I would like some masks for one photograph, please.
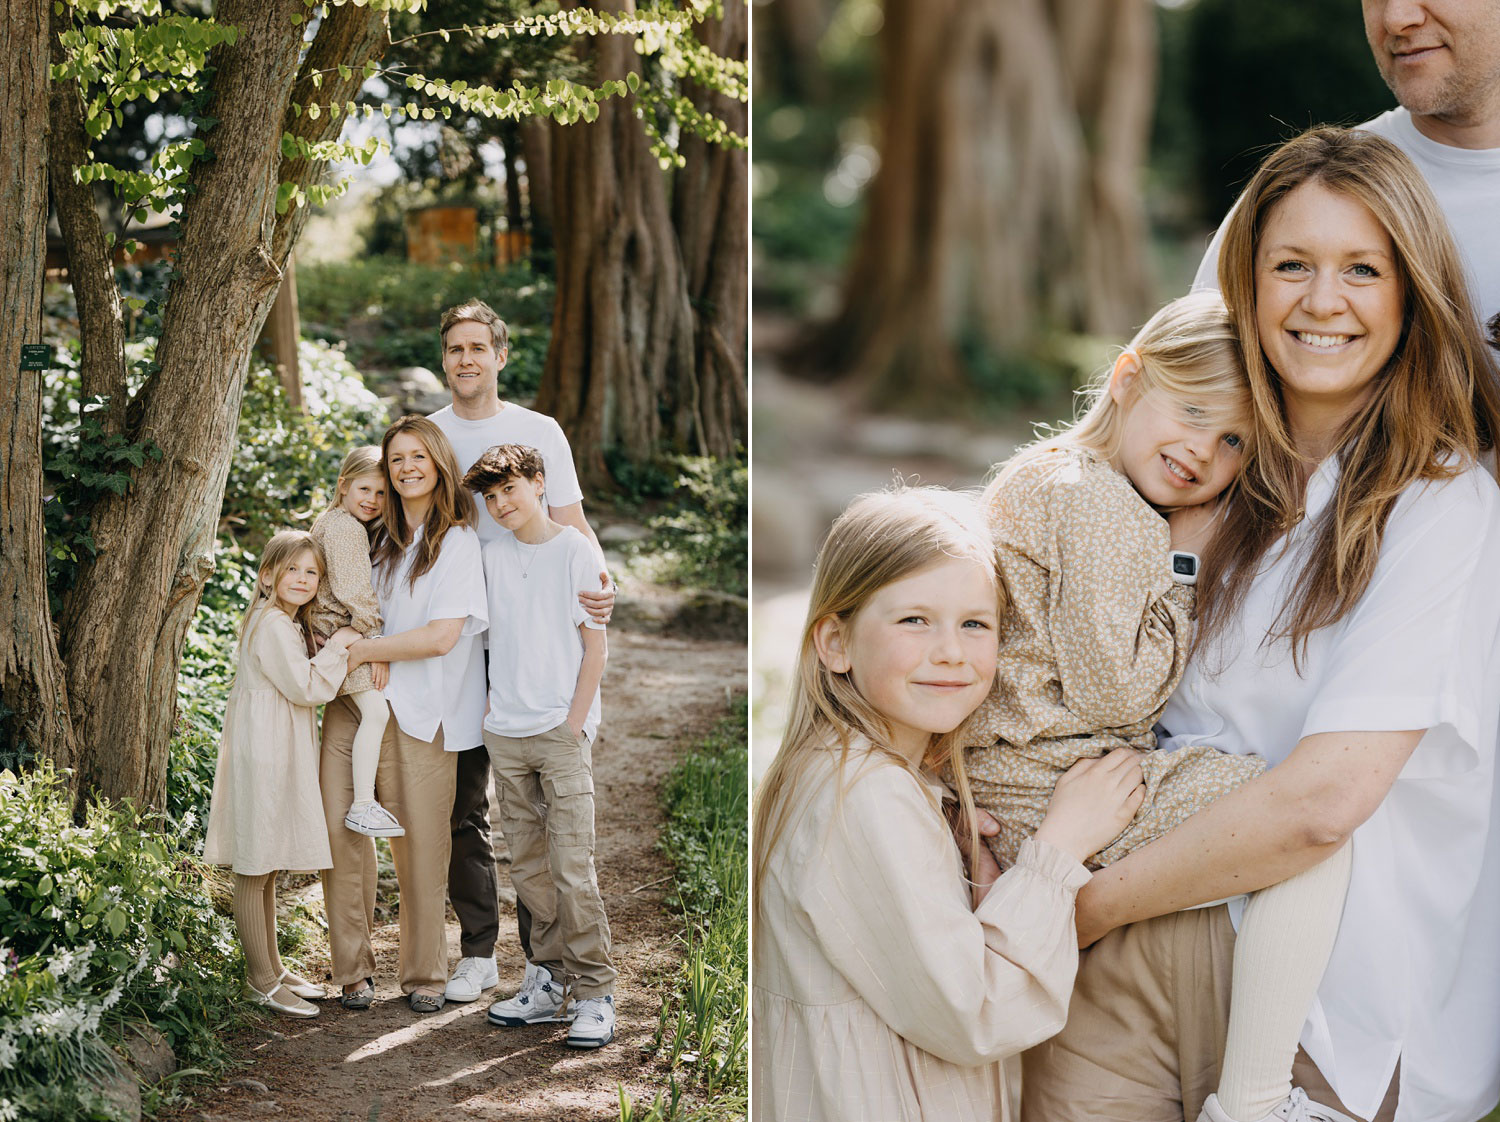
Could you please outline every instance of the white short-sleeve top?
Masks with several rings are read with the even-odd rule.
[[[1399,497],[1387,524],[1373,580],[1353,610],[1339,623],[1312,633],[1299,675],[1286,640],[1264,641],[1296,585],[1317,517],[1330,500],[1339,472],[1333,456],[1309,480],[1305,519],[1266,555],[1233,629],[1191,661],[1158,726],[1163,749],[1206,743],[1231,753],[1260,753],[1274,766],[1286,759],[1302,737],[1324,732],[1428,729],[1380,807],[1352,836],[1352,878],[1333,954],[1301,1038],[1307,1051],[1354,1114],[1373,1116],[1400,1062],[1398,1122],[1472,1122],[1500,1097],[1500,834],[1494,757],[1500,716],[1500,490],[1482,467],[1470,467],[1452,479],[1414,483]],[[1360,766],[1357,746],[1348,758],[1351,770]]]
[[[391,663],[389,684],[383,692],[403,733],[430,742],[442,727],[446,751],[461,751],[481,745],[485,697],[485,679],[480,639],[487,627],[488,618],[479,539],[475,531],[465,526],[452,526],[444,536],[434,565],[409,587],[407,577],[423,532],[420,526],[388,581],[382,567],[376,569],[375,582],[386,635],[395,635],[443,619],[463,618],[461,637],[445,655]]]
[[[428,417],[449,437],[462,472],[467,472],[486,450],[497,444],[518,444],[535,448],[542,456],[547,504],[551,507],[567,506],[582,501],[583,496],[567,438],[554,417],[508,402],[492,416],[478,420],[468,420],[457,415],[450,404]],[[500,526],[486,511],[482,498],[474,494],[481,544],[510,537],[512,533]]]

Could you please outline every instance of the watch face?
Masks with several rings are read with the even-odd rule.
[[[1197,558],[1190,554],[1180,553],[1172,554],[1172,566],[1174,574],[1179,576],[1190,577],[1196,576],[1198,565]]]

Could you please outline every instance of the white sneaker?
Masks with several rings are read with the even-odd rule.
[[[362,806],[358,804],[352,805],[344,820],[345,827],[354,832],[371,837],[397,837],[404,836],[406,831],[395,818],[376,800]]]
[[[1310,1100],[1303,1089],[1294,1087],[1288,1097],[1268,1114],[1252,1122],[1357,1122],[1355,1118]],[[1197,1122],[1237,1122],[1220,1104],[1216,1094],[1211,1094],[1205,1102]]]
[[[463,957],[453,972],[445,988],[444,995],[447,1000],[457,1002],[467,1002],[475,1000],[487,990],[497,986],[499,981],[497,965],[493,955],[489,957]]]
[[[555,981],[547,967],[535,966],[528,962],[522,986],[513,997],[493,1003],[486,1014],[490,1023],[509,1027],[541,1023],[565,1023],[574,1020],[574,1009],[565,1009],[567,1002],[562,986]]]
[[[615,1029],[615,1012],[612,994],[599,997],[578,999],[572,1004],[575,1017],[565,1043],[568,1047],[583,1049],[597,1049],[613,1041]]]

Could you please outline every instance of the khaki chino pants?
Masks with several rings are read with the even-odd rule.
[[[1117,929],[1081,955],[1077,980],[1063,1032],[1023,1054],[1022,1119],[1027,1122],[1196,1122],[1204,1100],[1216,1088],[1227,1030],[1235,934],[1225,905],[1170,914]],[[1314,1101],[1351,1115],[1304,1052],[1299,1049],[1292,1078]],[[1370,1122],[1392,1122],[1396,1108],[1396,1077],[1380,1110]]]
[[[431,743],[404,734],[393,717],[387,722],[375,779],[376,797],[406,830],[405,836],[390,839],[399,887],[399,980],[404,994],[423,986],[444,989],[448,974],[445,915],[450,849],[450,815],[455,797],[455,755],[444,751],[442,729]],[[351,746],[359,721],[358,711],[347,696],[327,704],[323,718],[320,781],[334,868],[322,872],[334,983],[341,986],[363,980],[376,972],[372,945],[376,883],[376,857],[373,839],[348,830],[342,823],[353,798]]]
[[[598,887],[594,861],[594,802],[590,744],[564,723],[555,729],[530,736],[514,738],[483,732],[496,782],[502,828],[512,850],[511,876],[518,901],[530,910],[532,960],[566,981],[576,999],[612,994],[617,973],[610,958],[610,932]]]

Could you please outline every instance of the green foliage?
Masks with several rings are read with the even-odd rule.
[[[748,854],[747,710],[743,699],[703,742],[683,756],[664,784],[662,799],[668,817],[658,845],[675,865],[674,885],[668,903],[683,914],[685,958],[661,1007],[658,1028],[650,1048],[668,1073],[669,1090],[641,1108],[621,1091],[620,1122],[743,1117],[747,1098],[749,1002],[748,971]],[[682,1093],[691,1088],[709,1095],[710,1105],[690,1111]]]
[[[524,263],[497,269],[418,265],[394,258],[368,258],[353,262],[299,267],[299,301],[306,331],[329,340],[346,340],[350,356],[361,368],[390,369],[418,365],[441,372],[441,349],[437,326],[442,310],[475,297],[485,300],[506,320],[510,335],[509,358],[498,379],[503,397],[531,400],[539,383],[549,343],[554,288],[550,280],[535,273]]]
[[[1296,4],[1248,5],[1228,0],[1202,0],[1178,17],[1187,19],[1188,74],[1178,93],[1191,109],[1199,154],[1197,170],[1210,223],[1227,213],[1233,198],[1271,147],[1314,124],[1357,124],[1394,105],[1394,100],[1378,74],[1364,37],[1359,9],[1340,0],[1305,0]]]
[[[657,574],[678,583],[714,589],[743,596],[747,593],[748,528],[748,467],[742,458],[723,460],[707,457],[678,456],[670,461],[677,469],[675,498],[671,508],[647,521],[652,536],[636,550],[651,557]]]
[[[42,1118],[112,1119],[108,1104],[89,1088],[88,1079],[111,1076],[118,1066],[108,1045],[120,1043],[129,1023],[151,1022],[167,1037],[181,1061],[201,1067],[222,1064],[225,1052],[217,1035],[237,997],[240,956],[227,921],[215,913],[201,867],[170,851],[158,825],[128,808],[90,802],[81,824],[74,821],[70,794],[47,763],[22,777],[0,772],[0,1117]]]
[[[388,420],[387,406],[365,387],[359,373],[338,347],[304,339],[298,343],[304,404],[301,411],[289,400],[268,362],[253,361],[247,380],[220,521],[247,542],[258,543],[283,526],[307,523],[327,505],[343,457],[353,446],[375,442]]]

